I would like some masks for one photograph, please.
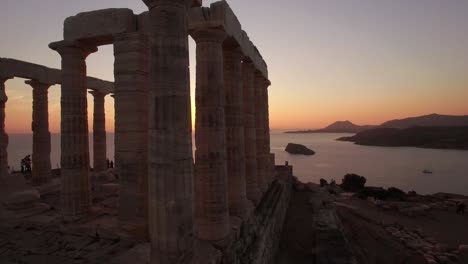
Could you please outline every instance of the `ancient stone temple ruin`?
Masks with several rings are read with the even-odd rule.
[[[270,153],[270,138],[268,100],[269,79],[267,66],[259,51],[249,38],[226,1],[215,2],[208,7],[202,7],[200,0],[143,0],[150,11],[135,15],[130,9],[107,9],[82,13],[65,19],[63,40],[51,43],[49,47],[57,52],[62,61],[61,70],[49,69],[42,66],[6,59],[0,60],[0,123],[0,177],[8,178],[6,151],[8,139],[4,130],[5,80],[14,77],[28,78],[33,90],[33,183],[39,186],[50,183],[50,134],[48,129],[47,88],[54,84],[61,84],[61,145],[60,214],[68,223],[85,222],[88,217],[96,214],[96,188],[91,188],[94,175],[106,171],[106,143],[104,96],[111,93],[115,101],[115,175],[118,180],[117,233],[143,243],[148,242],[149,253],[144,262],[156,263],[271,263],[275,254],[289,202],[292,169],[288,166],[275,168],[274,155]],[[100,46],[112,44],[114,49],[114,84],[87,77],[86,58]],[[87,92],[89,88],[94,97],[93,139],[94,159],[90,165],[88,137]],[[189,69],[196,70],[195,105],[195,153],[192,152],[192,130]],[[196,69],[189,66],[188,36],[196,41]],[[117,263],[136,262],[135,253],[118,253],[111,259]],[[101,260],[111,258],[102,254]],[[100,257],[89,257],[92,262]],[[85,229],[93,224],[84,224]]]

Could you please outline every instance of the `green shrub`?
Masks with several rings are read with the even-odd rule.
[[[320,181],[320,186],[323,187],[327,185],[328,185],[328,183],[325,179],[321,178]]]
[[[365,185],[366,181],[365,177],[354,174],[346,174],[342,180],[342,185],[341,185],[344,190],[350,192],[357,192],[363,189]]]

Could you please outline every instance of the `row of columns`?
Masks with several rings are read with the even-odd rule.
[[[150,36],[133,33],[114,36],[116,128],[116,162],[121,184],[119,218],[120,226],[149,232],[151,243],[151,258],[153,263],[175,263],[191,257],[194,243],[194,232],[198,239],[209,241],[221,240],[230,233],[230,216],[246,217],[251,203],[258,204],[272,179],[270,161],[267,91],[268,83],[238,47],[225,46],[226,33],[218,29],[202,29],[192,34],[197,44],[197,72],[195,137],[196,141],[195,168],[192,156],[192,138],[189,75],[187,12],[191,2],[186,0],[146,0],[149,9],[150,25]],[[85,93],[86,57],[97,49],[77,42],[63,41],[49,45],[59,52],[62,58],[62,207],[65,214],[78,215],[88,212],[90,205],[89,180],[89,151],[84,139],[88,132]],[[99,99],[95,107],[102,107]]]
[[[252,63],[247,60],[243,62],[244,56],[238,47],[224,45],[227,36],[225,32],[219,29],[207,28],[191,33],[197,44],[196,51],[197,64],[196,69],[196,103],[195,138],[196,142],[195,163],[196,170],[195,179],[196,229],[197,237],[203,240],[216,241],[225,238],[230,232],[230,216],[244,217],[248,209],[249,199],[257,205],[260,198],[266,191],[272,179],[269,140],[267,92],[268,82],[260,73],[256,71]]]
[[[32,122],[31,127],[33,134],[33,141],[32,162],[33,166],[32,177],[32,184],[38,186],[51,182],[51,163],[50,159],[51,149],[51,138],[49,130],[48,95],[48,90],[51,85],[35,80],[28,80],[24,82],[32,87],[32,95],[33,100],[32,107]],[[94,165],[95,171],[103,171],[106,167],[106,142],[105,125],[104,102],[105,94],[97,91],[93,91],[94,99]],[[5,81],[11,78],[0,78],[0,156],[0,177],[2,179],[8,175],[8,156],[7,152],[8,142],[8,137],[5,131],[5,105],[7,98],[5,91]]]

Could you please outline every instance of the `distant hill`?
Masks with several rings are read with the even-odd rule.
[[[356,125],[349,121],[338,121],[324,128],[315,130],[310,130],[288,131],[284,133],[358,133],[363,131],[380,127],[381,128],[395,128],[402,129],[417,126],[430,127],[428,126],[437,127],[455,127],[468,126],[468,116],[455,116],[434,114],[424,115],[426,116],[413,117],[402,119],[398,119],[385,122],[379,126],[371,125]]]
[[[359,145],[380,146],[403,146],[427,148],[446,149],[453,149],[468,150],[468,126],[448,127],[439,127],[417,126],[403,129],[395,128],[377,128],[364,131],[350,137],[343,137],[336,140],[349,141]]]
[[[356,125],[349,121],[338,121],[322,129],[313,130],[293,131],[289,131],[284,133],[356,133],[373,128],[377,127],[375,126],[370,126],[368,125],[364,126]]]
[[[413,117],[388,121],[382,124],[380,127],[391,128],[401,128],[399,129],[408,128],[414,126],[438,126],[451,127],[468,126],[468,116],[454,116],[446,115],[433,114],[429,115],[421,116],[417,117]]]

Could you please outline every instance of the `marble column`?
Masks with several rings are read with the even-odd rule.
[[[263,76],[257,71],[254,75],[255,104],[255,118],[256,140],[256,148],[257,170],[257,179],[259,188],[263,194],[266,192],[268,185],[267,172],[269,160],[269,153],[270,152],[266,153],[265,140],[265,119],[264,104],[263,81]]]
[[[9,175],[8,166],[8,155],[7,151],[8,143],[8,136],[5,131],[5,106],[8,99],[5,90],[5,83],[9,78],[0,77],[0,185],[1,183],[0,191],[4,192],[9,190],[4,190],[5,182],[5,178]]]
[[[224,238],[228,235],[230,227],[229,216],[227,172],[225,120],[225,99],[223,51],[222,44],[226,37],[226,33],[220,30],[212,29],[202,29],[191,34],[197,44],[196,51],[196,104],[195,137],[196,146],[195,157],[195,217],[197,237],[202,240],[216,241]]]
[[[254,71],[255,69],[252,62],[244,61],[242,65],[243,100],[244,102],[244,126],[245,148],[246,172],[246,186],[247,198],[257,204],[261,198],[261,192],[258,184],[257,175],[257,164],[256,141],[255,109],[255,100],[254,77]]]
[[[114,95],[115,103],[115,150],[116,170],[119,176],[120,183],[119,224],[121,228],[134,231],[141,237],[148,237],[147,219],[148,215],[148,169],[147,165],[148,153],[148,112],[149,44],[147,36],[140,33],[128,33],[114,36],[114,51],[115,61],[114,65],[115,87]]]
[[[270,165],[272,168],[270,175],[267,177],[270,179],[270,183],[274,180],[275,174],[275,155],[271,153],[270,131],[269,118],[269,101],[268,88],[271,84],[270,80],[264,79],[264,90],[263,88],[264,96],[264,104],[265,130],[264,128],[265,136],[265,145],[266,149],[265,152],[273,156],[270,160]]]
[[[25,81],[33,88],[33,98],[32,121],[33,142],[32,161],[33,168],[32,173],[32,183],[37,186],[49,183],[51,180],[51,163],[50,159],[51,149],[51,136],[49,130],[48,96],[48,90],[51,85],[42,83],[34,80]]]
[[[60,54],[62,58],[62,65],[61,106],[61,201],[62,213],[69,216],[79,216],[88,213],[91,205],[89,172],[90,166],[89,161],[88,124],[86,75],[86,57],[93,52],[97,51],[97,47],[87,47],[75,42],[62,41],[49,44],[49,46]]]
[[[150,64],[149,113],[149,155],[148,159],[149,213],[149,223],[151,246],[151,263],[166,264],[189,259],[193,254],[194,237],[193,232],[193,169],[191,107],[189,78],[188,33],[188,8],[192,1],[182,0],[143,0],[149,8]]]
[[[106,94],[99,91],[95,90],[88,93],[93,95],[94,102],[93,121],[93,168],[95,172],[103,172],[107,170],[107,161],[106,163],[107,155],[106,133],[105,122],[105,98]]]
[[[241,72],[241,61],[244,56],[239,47],[232,48],[227,46],[224,50],[224,79],[226,103],[225,110],[226,136],[227,170],[229,187],[228,192],[229,210],[230,214],[241,217],[245,216],[247,208],[245,161],[244,123],[243,94]]]

